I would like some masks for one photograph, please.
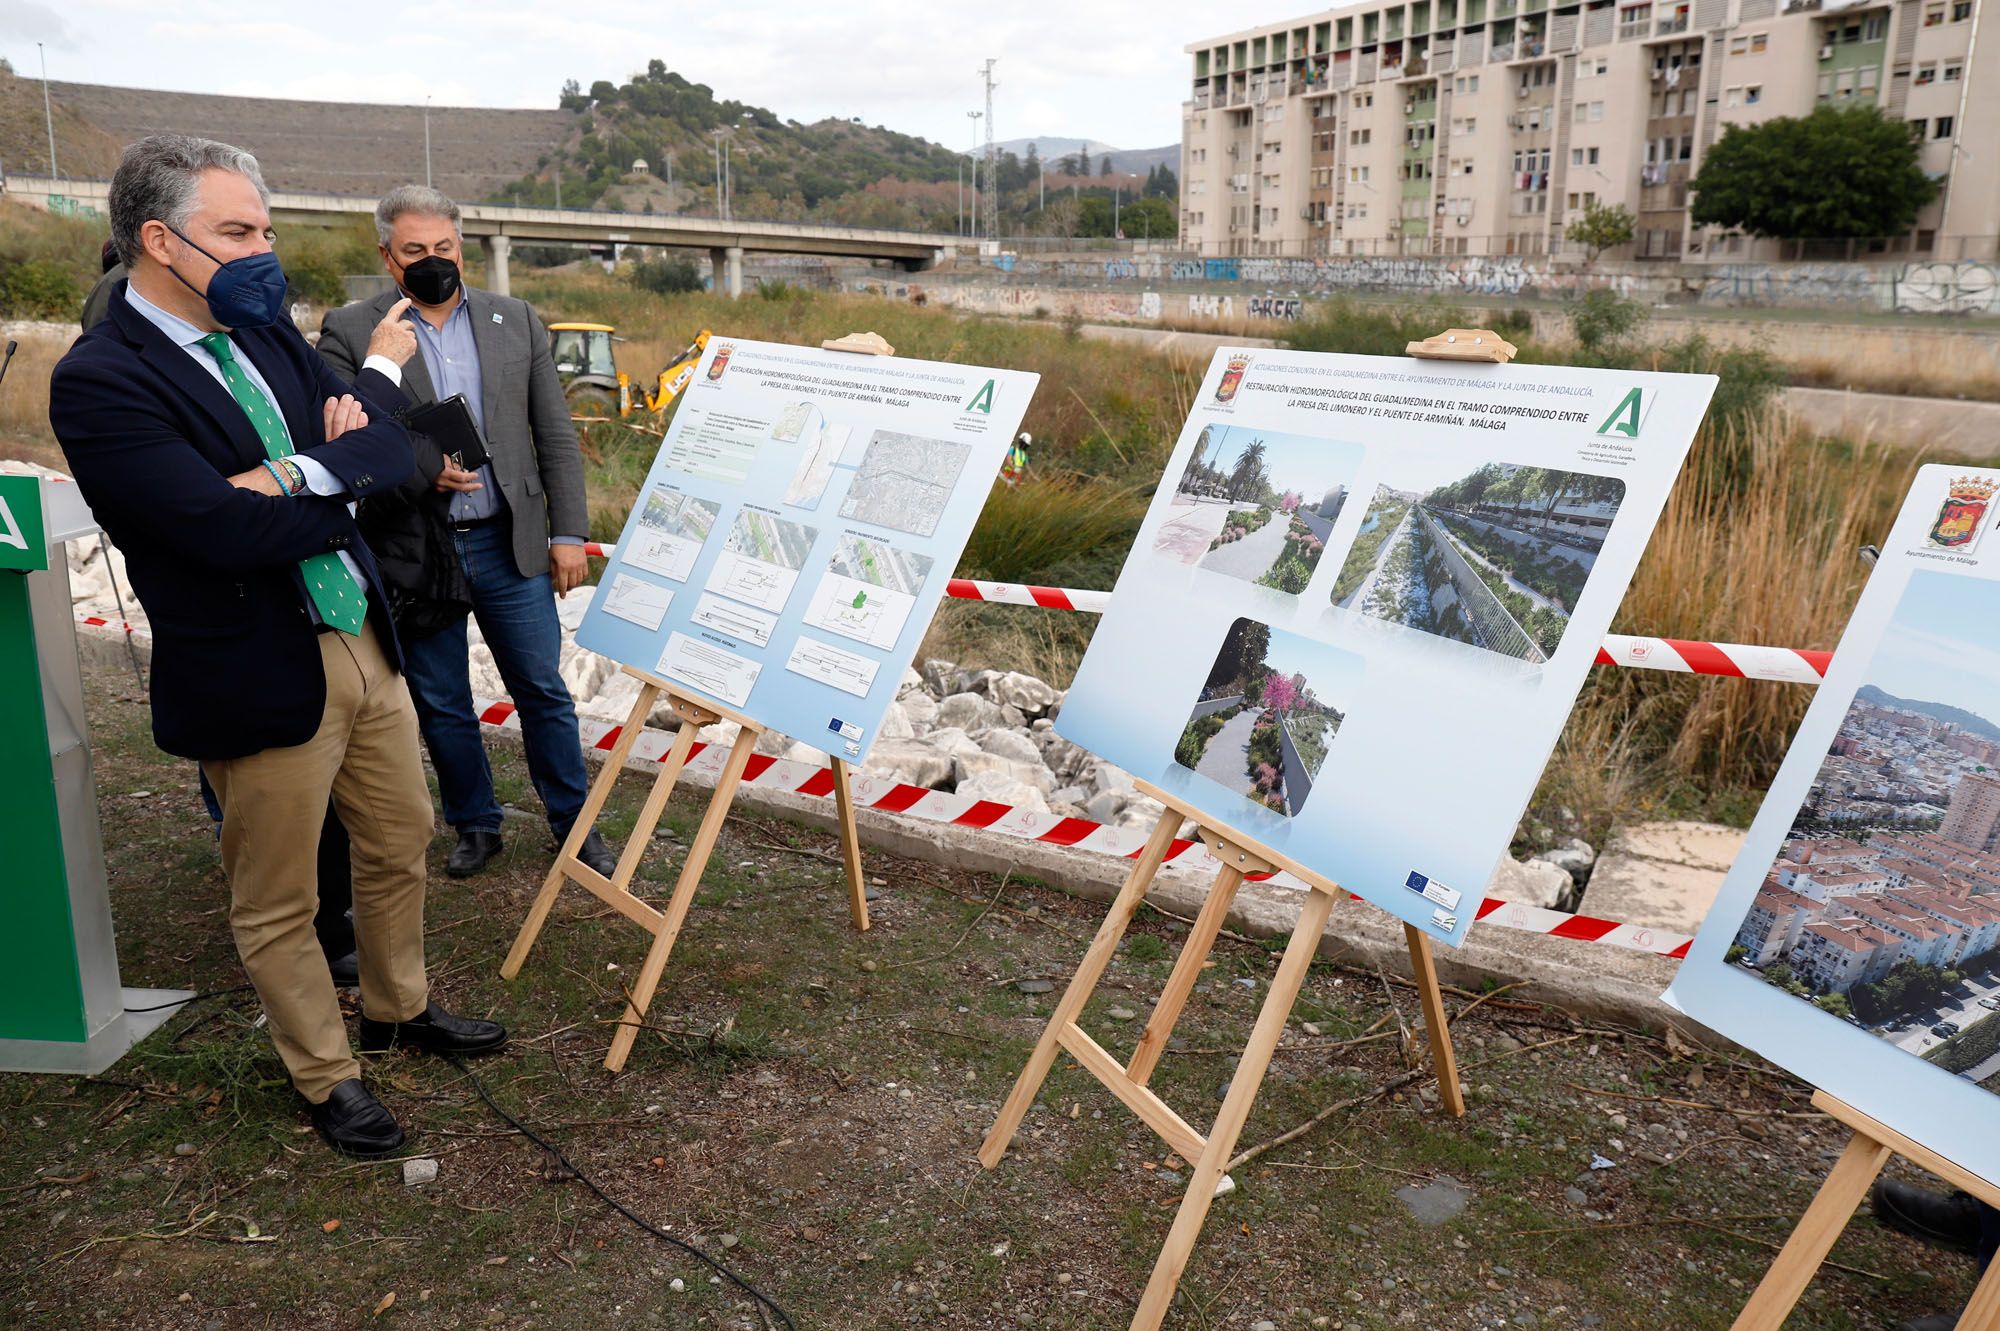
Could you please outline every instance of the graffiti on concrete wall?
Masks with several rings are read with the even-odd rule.
[[[1925,313],[1973,314],[2000,311],[2000,269],[1989,263],[1966,261],[1911,264],[1902,269],[1893,283],[1893,307],[1899,311]]]
[[[1251,296],[1247,302],[1248,314],[1252,317],[1296,321],[1302,316],[1303,302],[1297,297]]]
[[[1114,257],[1034,258],[1005,255],[1012,267],[1004,276],[987,261],[980,270],[990,282],[947,297],[934,288],[933,298],[980,309],[1075,308],[1086,317],[1157,319],[1169,308],[1158,287],[1209,287],[1209,291],[1185,295],[1190,316],[1229,317],[1239,308],[1258,318],[1297,319],[1311,298],[1350,292],[1395,292],[1465,298],[1568,298],[1601,288],[1655,304],[1865,308],[1941,314],[2000,313],[2000,263],[1967,260],[1893,264],[1849,262],[1678,264],[1612,263],[1584,266],[1540,256],[1365,256],[1306,258],[1206,258],[1141,253]],[[1261,294],[1247,295],[1239,287],[1253,285]],[[1178,309],[1183,292],[1173,293],[1173,309]]]

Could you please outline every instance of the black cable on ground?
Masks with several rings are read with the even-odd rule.
[[[127,1007],[123,1009],[126,1014],[144,1013],[185,1006],[210,998],[251,991],[254,987],[248,983],[228,988],[198,993],[190,997],[144,1007]]]
[[[491,1111],[516,1131],[542,1149],[605,1204],[637,1227],[696,1258],[770,1310],[789,1331],[797,1331],[796,1326],[781,1306],[727,1266],[701,1249],[662,1230],[638,1215],[603,1189],[596,1181],[576,1167],[560,1150],[522,1123],[495,1101],[481,1079],[458,1056],[446,1054],[446,1059],[470,1081],[479,1097]]]

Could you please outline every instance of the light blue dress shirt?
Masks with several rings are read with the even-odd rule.
[[[165,334],[227,391],[228,386],[219,362],[199,343],[207,332],[148,301],[128,282],[125,295],[130,306]],[[306,479],[308,490],[319,497],[339,498],[347,494],[343,485],[324,465],[301,453],[292,457]],[[253,386],[266,398],[290,441],[289,428],[273,392],[252,359],[239,353],[235,359]],[[385,356],[368,356],[363,368],[374,368],[400,386],[401,368]],[[340,550],[339,557],[361,588],[368,585],[352,555]],[[351,514],[355,505],[350,501],[348,507]]]

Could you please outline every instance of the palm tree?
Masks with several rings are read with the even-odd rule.
[[[1266,480],[1264,461],[1267,449],[1261,437],[1248,443],[1239,454],[1231,476],[1230,490],[1232,499],[1241,499],[1254,494],[1265,486]]]

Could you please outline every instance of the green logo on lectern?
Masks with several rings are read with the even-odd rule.
[[[0,569],[23,570],[40,570],[48,568],[48,555],[40,493],[41,480],[33,476],[0,476]]]

